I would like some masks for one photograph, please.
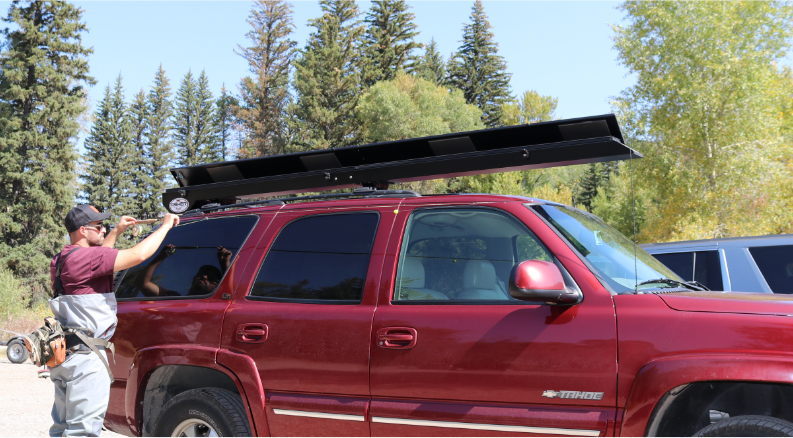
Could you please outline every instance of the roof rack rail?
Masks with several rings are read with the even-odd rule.
[[[366,186],[382,191],[394,183],[578,164],[638,158],[643,156],[626,146],[615,115],[608,115],[530,124],[340,148],[336,148],[170,169],[179,186],[163,192],[163,204],[171,213],[181,213],[210,203],[235,204],[239,199]]]
[[[407,190],[380,190],[369,187],[357,188],[354,192],[347,193],[327,194],[311,195],[295,197],[277,198],[273,199],[230,204],[211,203],[186,212],[180,215],[183,217],[195,216],[222,209],[236,208],[240,207],[265,206],[283,205],[288,202],[294,202],[308,200],[331,199],[359,197],[366,198],[397,198],[422,197],[418,192]]]

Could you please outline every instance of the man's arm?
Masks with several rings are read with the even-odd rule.
[[[116,227],[108,233],[106,235],[102,246],[113,248],[118,237],[125,232],[128,228],[136,223],[136,219],[126,216],[122,216],[119,221]]]
[[[163,220],[163,225],[145,239],[133,247],[128,249],[119,251],[113,267],[114,272],[124,270],[136,266],[153,255],[164,239],[169,230],[179,223],[179,217],[172,214],[166,214]]]
[[[166,245],[154,259],[144,268],[139,273],[135,281],[136,287],[142,292],[144,296],[161,296],[161,288],[157,285],[151,282],[151,277],[158,266],[169,256],[169,252],[174,245]]]

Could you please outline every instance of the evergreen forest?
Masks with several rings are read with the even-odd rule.
[[[49,261],[66,244],[65,215],[76,203],[90,203],[102,211],[153,219],[164,214],[160,194],[175,184],[168,169],[175,167],[554,120],[559,99],[530,90],[512,90],[507,60],[501,57],[483,0],[474,0],[468,22],[460,24],[459,48],[446,58],[433,41],[422,45],[409,3],[403,0],[374,0],[366,11],[352,0],[320,0],[322,15],[303,23],[294,23],[292,5],[286,0],[255,0],[247,17],[245,42],[231,49],[248,63],[249,74],[213,95],[207,73],[193,69],[182,77],[169,77],[166,62],[153,72],[149,89],[125,90],[123,72],[111,83],[97,85],[90,70],[92,51],[81,42],[87,28],[80,9],[66,1],[12,1],[0,40],[0,274],[30,303],[43,302],[49,295]],[[409,183],[401,187],[428,193],[482,192],[530,196],[563,203],[594,213],[639,243],[785,233],[793,233],[793,72],[784,64],[793,34],[793,6],[784,2],[700,2],[630,1],[619,6],[626,20],[612,28],[618,59],[638,80],[612,100],[611,109],[618,117],[628,145],[642,153],[645,159]],[[296,26],[307,26],[312,32],[302,48],[293,38]],[[104,96],[89,108],[86,88],[100,86]],[[129,235],[117,243],[122,249],[136,243]],[[78,137],[85,138],[82,152],[77,147]]]

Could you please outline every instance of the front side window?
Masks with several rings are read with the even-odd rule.
[[[248,298],[272,301],[317,302],[344,304],[353,304],[361,301],[373,243],[379,220],[377,212],[313,216],[296,220],[285,226],[272,245],[264,260]]]
[[[605,281],[614,292],[619,293],[633,292],[637,289],[650,288],[673,288],[682,286],[678,282],[684,281],[675,273],[619,232],[595,216],[574,208],[558,205],[533,205],[528,206],[563,235],[570,243],[590,264],[601,279]],[[663,280],[672,280],[666,284]]]
[[[778,246],[753,247],[748,249],[769,286],[774,293],[790,294],[793,293],[793,245],[782,245]]]
[[[176,298],[181,297],[203,297],[213,293],[232,264],[234,259],[259,218],[255,216],[241,216],[193,221],[182,224],[170,230],[155,255],[137,266],[125,271],[116,290],[116,297],[120,299]]]
[[[408,221],[402,245],[393,300],[397,302],[456,301],[517,301],[508,294],[508,283],[512,268],[518,262],[525,260],[536,260],[553,261],[551,253],[525,227],[510,216],[493,210],[455,208],[419,210],[412,213]]]

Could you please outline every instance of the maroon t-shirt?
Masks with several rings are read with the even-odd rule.
[[[112,292],[113,284],[113,268],[119,250],[103,246],[85,248],[81,247],[66,257],[68,253],[79,245],[68,245],[61,251],[61,280],[65,295],[82,295],[98,293],[100,294]],[[57,257],[52,260],[50,268],[51,276],[51,281],[54,285]]]

